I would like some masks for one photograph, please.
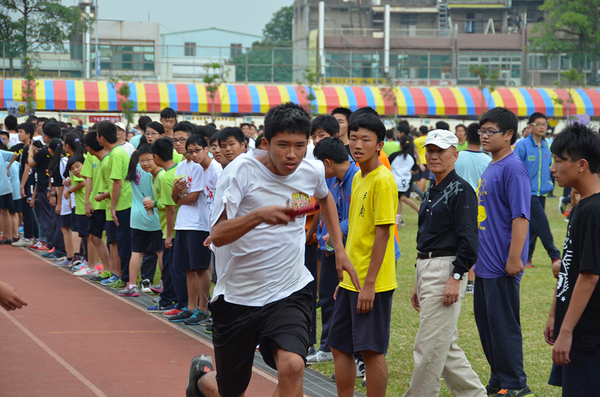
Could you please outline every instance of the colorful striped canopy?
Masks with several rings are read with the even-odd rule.
[[[366,106],[374,108],[382,115],[455,117],[480,115],[482,110],[497,106],[507,107],[521,117],[526,117],[535,112],[558,118],[569,115],[584,114],[600,117],[600,89],[577,89],[573,90],[553,89],[500,88],[491,93],[485,88],[483,98],[478,88],[451,87],[445,88],[418,87],[323,86],[314,88],[313,108],[317,114],[329,113],[338,106],[348,107],[353,110]],[[38,111],[50,111],[118,112],[122,110],[118,90],[106,81],[56,80],[37,80],[35,91]],[[308,106],[307,94],[312,89],[306,86],[278,85],[244,85],[222,84],[214,95],[214,112],[225,115],[250,114],[265,114],[272,106],[289,101]],[[135,104],[134,111],[142,113],[155,113],[169,106],[180,113],[211,114],[213,102],[204,84],[154,83],[130,83],[131,98]],[[0,80],[0,106],[6,110],[6,101],[22,101],[25,81],[16,79],[12,80]],[[568,113],[567,108],[570,91],[572,102]]]

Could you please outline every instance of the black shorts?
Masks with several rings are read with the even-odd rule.
[[[209,232],[190,230],[177,230],[175,236],[173,245],[174,251],[174,265],[176,268],[188,271],[201,270],[206,270],[210,268],[211,250],[203,245],[204,240],[209,236]]]
[[[154,252],[158,252],[164,250],[164,245],[161,230],[155,231],[145,231],[137,229],[130,229],[131,249],[132,252],[140,253],[144,253],[148,251]]]
[[[402,192],[398,191],[398,197],[399,201],[403,196],[410,198],[410,197],[412,190],[412,183],[411,183],[406,191]]]
[[[419,169],[418,176],[417,180],[426,179],[430,179],[430,172],[426,164],[424,164],[425,168],[424,172]]]
[[[105,229],[107,237],[107,243],[117,242],[117,227],[114,221],[109,221],[107,220],[105,224]]]
[[[373,304],[373,310],[365,314],[357,314],[357,302],[359,293],[340,287],[335,302],[327,342],[329,346],[346,353],[351,354],[355,352],[370,351],[382,354],[386,354],[389,342],[391,314],[393,290],[379,293],[375,293],[375,298]]]
[[[22,211],[22,205],[23,199],[16,199],[18,200],[13,200],[12,208],[8,211],[11,213],[21,213]]]
[[[71,214],[67,214],[69,215],[61,215],[61,227],[65,227],[71,229],[71,218],[72,220]]]
[[[89,218],[85,215],[75,215],[77,226],[77,230],[80,237],[85,237],[89,235],[89,230],[91,218]]]
[[[106,215],[105,210],[94,210],[90,219],[88,233],[98,238],[102,238],[102,234],[103,234],[106,221]]]
[[[12,209],[13,203],[12,197],[12,193],[8,193],[8,194],[0,196],[0,209],[5,209],[9,210]]]
[[[268,304],[263,307],[252,307],[227,303],[221,295],[213,302],[209,304],[213,320],[213,343],[215,355],[216,371],[216,378],[220,395],[224,397],[236,397],[244,393],[250,381],[256,345],[260,343],[260,352],[265,362],[271,367],[277,369],[272,354],[272,349],[279,348],[298,354],[305,360],[309,344],[312,298],[312,294],[307,285],[304,288],[279,301]]]
[[[70,215],[71,229],[74,232],[78,232],[77,217],[75,213],[75,208],[72,208],[72,211]]]

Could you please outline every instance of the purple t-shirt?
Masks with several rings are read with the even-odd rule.
[[[523,216],[530,220],[531,183],[528,171],[522,160],[513,153],[498,161],[490,163],[482,175],[478,190],[479,256],[473,268],[477,277],[484,278],[496,278],[507,275],[505,268],[510,249],[512,228],[512,221],[516,218]],[[525,266],[528,253],[528,237],[521,255],[521,260]],[[516,277],[520,280],[521,275]]]

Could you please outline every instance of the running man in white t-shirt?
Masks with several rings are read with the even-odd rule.
[[[265,137],[268,143],[268,151],[253,151],[229,164],[219,180],[211,220],[211,241],[218,247],[227,246],[226,255],[217,268],[218,279],[210,306],[213,320],[213,341],[217,371],[213,371],[211,356],[196,356],[192,361],[186,396],[231,397],[243,395],[250,381],[255,350],[257,344],[266,363],[278,370],[278,393],[293,396],[301,395],[303,391],[303,374],[309,341],[312,295],[307,285],[313,278],[304,265],[305,215],[291,218],[288,211],[306,206],[313,195],[320,203],[322,217],[330,233],[335,252],[338,277],[342,280],[344,271],[348,272],[356,288],[360,288],[357,276],[344,250],[335,203],[326,185],[324,168],[322,162],[304,160],[311,124],[309,117],[304,109],[292,103],[287,103],[271,109],[265,117]]]

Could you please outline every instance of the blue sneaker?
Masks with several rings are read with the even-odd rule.
[[[184,321],[185,326],[186,325],[198,325],[202,322],[209,318],[209,314],[207,311],[206,313],[198,309],[195,309],[192,315]]]
[[[112,276],[108,278],[101,281],[100,284],[105,286],[109,284],[115,283],[116,281],[120,280],[114,273]]]
[[[22,235],[24,232],[24,226],[22,225],[20,225],[18,229],[18,233]]]
[[[175,304],[172,303],[166,306],[163,306],[159,304],[147,307],[146,310],[150,312],[155,312],[155,313],[168,311],[176,308]]]
[[[72,266],[70,269],[75,272],[82,269],[83,268],[88,264],[86,263],[82,262],[77,265]]]

